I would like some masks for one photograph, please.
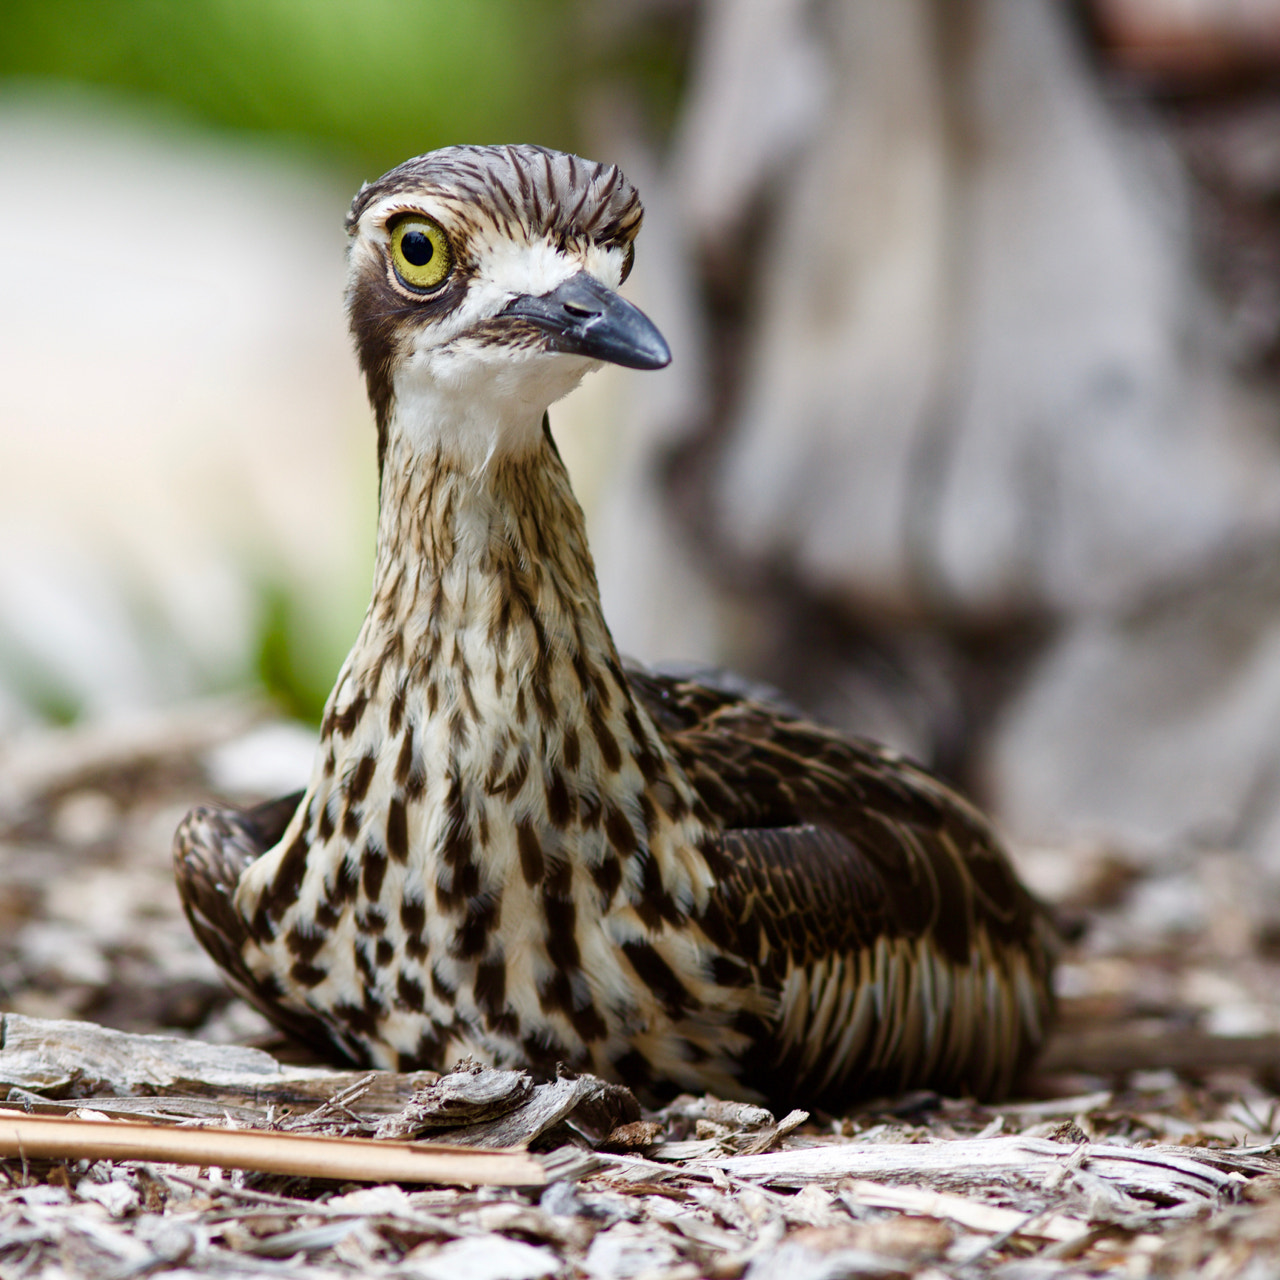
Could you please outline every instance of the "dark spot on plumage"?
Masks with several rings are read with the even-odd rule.
[[[279,919],[298,898],[305,873],[309,846],[304,833],[299,832],[288,847],[278,867],[270,887],[263,896],[269,916]]]
[[[638,752],[645,751],[649,746],[644,728],[640,720],[632,700],[628,697],[625,702],[624,713],[624,720],[632,739],[633,748]]]
[[[433,1023],[420,1034],[416,1047],[406,1062],[399,1064],[401,1071],[419,1070],[433,1067],[439,1060],[443,1045],[441,1029]]]
[[[352,771],[346,790],[348,805],[357,805],[365,798],[375,773],[376,761],[372,754],[366,753],[361,757]]]
[[[576,935],[576,907],[571,898],[543,891],[542,906],[546,927],[544,937],[548,957],[553,965],[562,970],[576,969],[580,966],[581,958]]]
[[[516,829],[517,847],[523,876],[526,883],[531,886],[536,885],[541,881],[544,871],[544,859],[539,838],[531,822],[526,817],[518,823]]]
[[[537,984],[539,1004],[545,1013],[561,1012],[567,1015],[572,1007],[572,988],[567,974],[558,970],[554,970],[540,978]]]
[[[361,859],[362,883],[365,897],[372,902],[379,899],[388,862],[386,852],[371,843],[366,847]]]
[[[475,863],[467,861],[452,869],[444,868],[437,877],[435,888],[437,902],[442,910],[452,911],[463,905],[467,899],[478,894],[480,887],[480,878],[479,869]]]
[[[409,846],[406,808],[403,800],[397,795],[391,801],[388,807],[386,827],[386,841],[388,854],[400,864],[407,862],[409,854]]]
[[[501,788],[501,781],[504,776],[511,743],[509,739],[496,745],[491,756],[484,786],[487,794],[492,795],[496,794]]]
[[[343,836],[350,841],[354,841],[359,833],[362,815],[358,806],[354,806],[348,803],[344,810],[341,827]]]
[[[466,747],[469,741],[471,722],[463,714],[461,708],[455,708],[449,718],[450,746],[455,755],[460,754]]]
[[[468,898],[461,920],[456,928],[450,943],[450,954],[458,959],[473,959],[485,952],[489,936],[497,924],[500,902],[491,895],[483,894]]]
[[[719,954],[712,956],[709,966],[711,980],[718,986],[730,988],[738,988],[750,985],[752,979],[749,967],[734,957]]]
[[[501,791],[508,800],[514,800],[522,789],[528,776],[530,761],[530,751],[527,743],[521,745],[519,752],[507,776],[494,792]]]
[[[353,943],[353,957],[357,968],[364,979],[365,984],[363,992],[366,999],[371,988],[376,979],[376,970],[368,948],[372,945],[372,939],[359,938]]]
[[[548,1027],[543,1027],[524,1036],[521,1041],[522,1052],[534,1070],[549,1076],[554,1076],[556,1065],[566,1062],[571,1056],[568,1046]]]
[[[289,974],[291,980],[301,986],[309,989],[315,987],[325,980],[328,975],[327,970],[305,961],[299,960],[290,967]]]
[[[505,1010],[506,1000],[506,965],[503,957],[499,955],[486,958],[477,965],[473,989],[477,1005],[490,1021],[502,1015]]]
[[[568,827],[573,817],[573,805],[570,791],[563,774],[558,770],[553,769],[548,775],[546,787],[546,798],[548,817],[554,827],[563,830]]]
[[[317,833],[321,843],[327,843],[335,833],[335,826],[328,803],[321,804],[319,820],[317,826]]]
[[[556,707],[551,695],[549,671],[544,666],[533,675],[531,686],[539,720],[543,728],[549,730],[555,725],[557,718]]]
[[[426,789],[426,776],[422,761],[419,759],[405,781],[404,786],[404,794],[406,802],[414,802],[421,799]]]
[[[330,930],[335,926],[340,918],[339,913],[329,901],[323,899],[317,903],[314,912],[314,923],[319,930]]]
[[[605,767],[614,774],[621,768],[622,758],[618,742],[598,709],[592,707],[589,716],[590,727]]]
[[[371,1039],[376,1037],[378,1030],[379,1016],[375,1011],[360,1005],[354,1005],[347,1002],[336,1003],[332,1010],[334,1018],[357,1034]],[[361,954],[357,947],[357,962]]]
[[[274,936],[275,929],[270,917],[267,896],[265,892],[260,898],[253,913],[248,922],[248,926],[251,936],[260,944],[264,944],[270,941]]]
[[[453,895],[474,893],[479,881],[479,872],[473,861],[473,839],[464,806],[461,781],[456,772],[451,777],[445,804],[446,829],[442,847],[442,858],[446,868],[452,871],[450,889]]]
[[[561,970],[554,970],[538,983],[539,1002],[545,1013],[559,1012],[566,1016],[576,1032],[586,1043],[603,1038],[607,1033],[607,1028],[588,995],[580,1001],[575,1001],[573,986],[567,973]]]
[[[333,730],[336,735],[343,737],[349,737],[363,717],[368,703],[368,694],[362,689],[357,691],[347,706],[333,716]]]
[[[569,1019],[574,1029],[584,1042],[591,1043],[606,1038],[608,1031],[607,1026],[594,1004],[589,1001],[582,1005],[573,1007],[569,1012]]]
[[[661,779],[663,768],[661,759],[658,754],[645,745],[636,751],[634,757],[646,784],[652,785]]]
[[[684,916],[666,889],[662,879],[660,867],[648,849],[642,849],[637,854],[641,870],[640,892],[633,902],[633,906],[648,929],[655,930],[664,922],[680,925],[684,920]]]
[[[300,924],[296,923],[285,934],[285,944],[297,959],[310,962],[316,956],[324,942],[322,933],[306,931]]]
[[[674,1019],[680,1018],[694,1002],[689,993],[665,959],[648,943],[641,940],[623,942],[622,950],[638,976],[659,1000],[668,1016]]]
[[[370,936],[376,936],[383,933],[387,924],[387,915],[378,907],[370,904],[357,914],[356,920],[357,928],[362,932]]]
[[[571,772],[576,772],[579,767],[581,756],[580,741],[577,729],[571,724],[567,724],[564,730],[562,741],[562,758],[565,768]]]
[[[377,942],[375,953],[375,963],[380,968],[385,968],[391,963],[395,955],[394,945],[386,937],[380,937]]]
[[[405,787],[412,772],[415,762],[415,735],[414,730],[411,725],[405,733],[398,753],[394,774],[397,785],[401,787]]]
[[[606,910],[610,906],[622,880],[622,867],[618,858],[613,853],[606,853],[602,861],[591,869],[593,879],[599,890],[601,911]]]
[[[402,927],[409,936],[419,936],[424,932],[426,923],[426,915],[425,904],[420,900],[404,896],[400,901],[399,908],[399,916]]]
[[[336,907],[354,899],[359,885],[360,869],[349,853],[339,861],[338,868],[333,887],[328,892],[328,898]]]
[[[429,715],[433,716],[437,713],[439,698],[439,694],[438,685],[434,679],[428,682],[426,690],[426,702]]]
[[[494,620],[491,638],[496,647],[504,645],[511,626],[512,614],[512,600],[509,592],[503,592],[498,612]],[[501,682],[496,680],[499,693],[501,690]],[[502,662],[499,658],[499,669]]]
[[[403,972],[398,975],[397,982],[397,997],[400,1005],[414,1012],[423,1012],[425,1002],[425,992],[421,982]]]
[[[598,697],[594,675],[587,661],[580,642],[571,657],[572,668],[577,678],[580,689],[589,701],[596,701]]]
[[[518,722],[523,724],[527,719],[527,706],[525,696],[525,685],[521,683],[517,685],[515,705],[515,715]]]
[[[647,843],[649,834],[653,829],[657,820],[657,809],[647,791],[643,791],[637,796],[643,827],[643,841]]]
[[[637,851],[638,845],[637,836],[630,822],[616,805],[609,803],[604,810],[604,831],[613,848],[624,859]]]

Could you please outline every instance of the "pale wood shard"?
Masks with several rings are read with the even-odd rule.
[[[360,1100],[363,1110],[395,1112],[407,1104],[416,1090],[437,1079],[437,1073],[345,1072],[327,1068],[287,1067],[261,1050],[239,1046],[210,1044],[168,1036],[127,1034],[84,1022],[37,1019],[11,1013],[0,1015],[0,1087],[25,1089],[51,1097],[76,1097],[180,1094],[238,1102],[319,1103],[352,1084],[368,1080],[371,1084]]]
[[[442,1183],[451,1185],[540,1186],[548,1181],[544,1168],[535,1157],[522,1153],[449,1148],[441,1145],[208,1128],[192,1129],[127,1122],[24,1115],[0,1111],[0,1156],[31,1159],[152,1161],[229,1168],[325,1179],[382,1182]]]
[[[1186,1148],[1164,1147],[1132,1148],[1093,1143],[1078,1147],[1024,1135],[932,1143],[824,1144],[763,1154],[707,1158],[690,1163],[689,1170],[717,1168],[734,1177],[776,1186],[797,1187],[849,1177],[869,1180],[923,1179],[966,1184],[989,1182],[1004,1174],[1020,1174],[1041,1180],[1065,1168],[1074,1157],[1081,1168],[1138,1194],[1150,1193],[1182,1199],[1214,1200],[1225,1188],[1242,1180],[1242,1175],[1223,1166],[1224,1153],[1189,1154]]]
[[[887,1186],[864,1179],[841,1184],[841,1196],[855,1205],[896,1210],[901,1212],[951,1221],[969,1230],[999,1235],[1007,1233],[1062,1242],[1082,1239],[1090,1233],[1090,1225],[1080,1218],[1049,1212],[1030,1219],[1025,1211],[1000,1207],[958,1195],[916,1186]]]

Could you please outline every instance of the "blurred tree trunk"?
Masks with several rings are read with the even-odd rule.
[[[822,715],[903,746],[986,794],[1018,836],[1034,839],[1102,837],[1154,849],[1185,839],[1280,847],[1280,571],[1280,481],[1275,380],[1241,377],[1224,312],[1197,259],[1198,198],[1170,129],[1138,101],[1115,106],[1065,6],[1052,0],[903,0],[890,4],[779,0],[711,0],[703,8],[690,85],[661,175],[642,251],[662,254],[668,294],[683,293],[690,314],[681,394],[655,415],[632,405],[636,479],[620,482],[681,571],[723,659],[778,684]],[[628,587],[622,643],[659,657],[666,573]],[[626,583],[613,538],[601,547],[605,583]],[[691,559],[709,585],[688,585]]]

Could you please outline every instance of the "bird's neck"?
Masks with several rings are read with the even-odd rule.
[[[422,457],[391,436],[384,464],[378,553],[371,607],[327,706],[316,773],[284,845],[305,827],[339,857],[371,832],[374,843],[433,885],[442,905],[519,882],[538,894],[546,876],[561,894],[580,874],[607,905],[619,894],[650,921],[687,912],[710,891],[710,871],[700,851],[707,829],[693,788],[629,685],[602,614],[582,514],[549,436],[531,456],[494,459],[480,474],[460,466],[441,450]]]
[[[602,613],[582,512],[549,434],[532,451],[493,457],[479,469],[439,445],[424,453],[393,434],[383,466],[377,551],[371,606],[356,649],[377,664],[392,650],[419,675],[439,679],[441,695],[466,703],[467,672],[493,661],[497,697],[523,700],[541,698],[551,665],[586,663],[617,667],[617,654]]]

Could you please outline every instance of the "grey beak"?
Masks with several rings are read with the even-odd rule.
[[[528,321],[550,336],[553,350],[569,354],[582,355],[635,369],[659,369],[671,361],[670,349],[658,329],[640,310],[586,272],[579,272],[545,295],[516,297],[501,314]]]

